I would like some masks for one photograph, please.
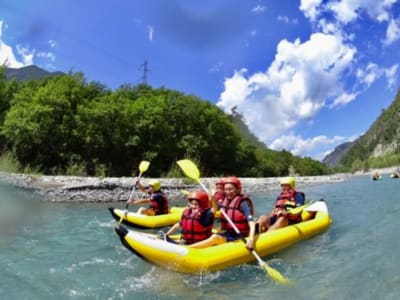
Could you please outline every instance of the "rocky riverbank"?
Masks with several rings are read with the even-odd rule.
[[[20,174],[13,174],[0,172],[0,180],[18,187],[30,190],[44,200],[55,202],[103,202],[126,201],[128,198],[134,184],[134,179],[131,177],[107,178],[67,176],[43,176]],[[160,180],[164,191],[172,198],[184,197],[181,191],[198,189],[199,185],[187,179],[175,178],[162,178]],[[244,193],[260,192],[272,190],[279,190],[279,182],[280,178],[275,177],[271,178],[241,178]],[[340,182],[348,179],[352,175],[346,174],[334,174],[336,175],[316,176],[296,177],[296,186],[300,189],[305,186],[310,185]],[[214,183],[217,178],[202,178],[202,182],[209,187],[213,187]],[[152,178],[142,178],[143,185],[150,181]]]

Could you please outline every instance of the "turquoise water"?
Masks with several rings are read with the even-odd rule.
[[[301,242],[286,250],[263,260],[297,283],[294,287],[278,285],[271,281],[257,264],[243,265],[203,276],[180,274],[155,267],[137,257],[123,247],[113,229],[116,223],[108,212],[107,206],[125,207],[123,203],[87,204],[49,203],[35,198],[27,192],[0,183],[0,299],[211,299],[398,299],[400,295],[400,274],[399,270],[400,250],[399,234],[400,218],[400,204],[399,199],[400,179],[384,178],[380,181],[373,181],[367,177],[358,177],[345,182],[304,188],[308,198],[317,199],[323,197],[327,202],[333,221],[328,231],[312,239]],[[256,215],[270,210],[277,191],[251,195],[256,207]]]

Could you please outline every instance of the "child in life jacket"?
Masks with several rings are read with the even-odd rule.
[[[129,199],[126,203],[133,204],[139,204],[150,203],[149,207],[140,207],[137,212],[141,214],[153,216],[155,215],[168,214],[169,210],[168,204],[168,198],[166,194],[162,192],[161,188],[161,184],[159,180],[153,180],[149,182],[149,187],[147,191],[148,197],[141,199],[133,200],[135,199]],[[139,180],[137,180],[136,183],[139,188],[142,192],[146,192],[145,187],[141,184]]]
[[[221,232],[211,235],[209,238],[190,246],[194,248],[203,248],[216,245],[246,237],[250,235],[254,237],[255,224],[253,217],[254,211],[252,202],[249,197],[242,194],[241,183],[237,177],[228,177],[224,179],[224,190],[225,198],[219,206],[219,209],[224,211],[228,217],[240,232],[238,235],[235,230],[224,216],[223,214],[221,217]],[[253,246],[253,240],[248,239],[246,246],[251,250]]]
[[[191,244],[202,241],[208,238],[212,235],[212,231],[214,220],[214,214],[216,209],[216,205],[213,205],[213,209],[209,207],[209,198],[208,194],[202,191],[195,191],[188,194],[188,206],[182,214],[181,220],[170,228],[165,234],[166,238],[180,228],[181,230],[181,238],[179,242],[181,244],[191,245]],[[173,240],[169,239],[167,240],[171,241]]]
[[[225,197],[224,188],[224,180],[222,179],[218,179],[215,183],[215,190],[213,194],[213,196],[215,200],[219,204],[221,204]]]
[[[267,231],[271,231],[288,225],[294,223],[301,221],[301,214],[291,214],[287,212],[291,209],[303,205],[305,201],[305,197],[304,193],[295,190],[295,179],[292,177],[287,177],[282,179],[281,179],[280,183],[282,190],[277,199],[275,203],[275,206],[271,212],[267,214],[260,217],[257,222],[258,232],[261,233]]]

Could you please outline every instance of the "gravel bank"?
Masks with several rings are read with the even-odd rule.
[[[30,190],[45,200],[55,202],[105,202],[126,201],[132,189],[134,182],[133,177],[106,178],[65,176],[40,176],[20,174],[13,174],[0,172],[0,180],[7,183],[26,189]],[[272,178],[241,178],[244,193],[260,192],[279,189],[279,177]],[[160,180],[164,191],[172,198],[184,197],[180,191],[183,189],[188,190],[199,189],[198,185],[187,179],[173,178],[161,178]],[[334,174],[336,175],[296,177],[296,186],[300,189],[306,185],[332,183],[346,180],[352,175],[346,174]],[[202,182],[207,186],[212,187],[217,178],[202,178]],[[142,178],[143,185],[150,181],[152,178]]]

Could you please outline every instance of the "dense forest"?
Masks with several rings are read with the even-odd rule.
[[[19,171],[28,171],[51,175],[59,174],[101,176],[129,176],[135,172],[140,161],[145,159],[151,161],[151,167],[148,172],[148,176],[161,177],[170,175],[176,171],[176,161],[183,158],[190,158],[198,163],[204,176],[236,175],[246,177],[252,176],[257,177],[284,176],[290,172],[302,175],[317,175],[326,174],[330,171],[325,165],[310,158],[302,158],[294,156],[288,151],[275,151],[268,149],[249,133],[242,133],[247,129],[240,114],[228,115],[216,106],[193,95],[186,95],[178,91],[161,88],[153,88],[147,85],[124,85],[113,91],[98,82],[87,82],[82,73],[72,73],[35,80],[19,81],[6,79],[4,68],[0,68],[0,156],[10,158],[16,162]]]

